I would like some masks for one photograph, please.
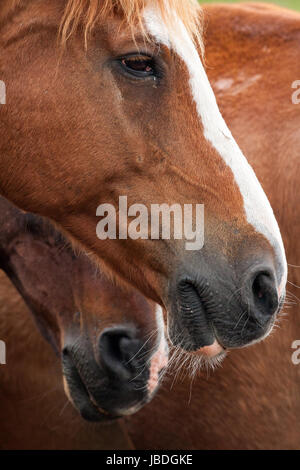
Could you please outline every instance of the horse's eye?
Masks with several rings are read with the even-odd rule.
[[[136,77],[143,78],[152,76],[156,76],[155,63],[153,58],[141,55],[133,56],[126,57],[121,59],[121,63],[125,70]]]

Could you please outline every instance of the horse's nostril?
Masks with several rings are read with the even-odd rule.
[[[136,338],[136,332],[133,328],[127,327],[115,327],[104,331],[101,335],[99,340],[100,358],[101,363],[106,369],[108,374],[114,377],[124,381],[130,380],[134,374],[136,375],[138,368],[138,354],[143,344],[140,340]]]
[[[254,278],[252,284],[252,291],[253,299],[255,310],[259,315],[268,316],[272,316],[277,310],[279,306],[279,302],[277,290],[275,281],[273,277],[269,272],[265,271],[260,271]]]
[[[62,355],[63,357],[67,357],[69,354],[69,350],[68,346],[64,346],[62,350]]]

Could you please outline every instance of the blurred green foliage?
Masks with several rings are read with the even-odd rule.
[[[295,9],[300,11],[300,0],[251,0],[247,0],[249,4],[249,1],[258,1],[278,4],[285,7]],[[200,3],[241,3],[241,1],[239,0],[201,0]]]

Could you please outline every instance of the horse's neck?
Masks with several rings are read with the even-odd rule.
[[[50,347],[38,332],[30,313],[24,302],[4,272],[0,270],[0,339],[6,343],[6,365],[1,366],[0,373],[1,378],[0,382],[2,386],[7,380],[11,390],[15,393],[20,393],[29,386],[33,386],[36,388],[40,385],[47,387],[49,385],[51,374],[59,371],[59,364],[53,365],[59,363]],[[35,364],[33,369],[31,363],[33,357]]]

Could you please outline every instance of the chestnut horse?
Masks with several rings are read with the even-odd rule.
[[[282,238],[270,204],[259,182],[222,118],[202,63],[202,37],[199,33],[201,10],[197,0],[2,0],[0,12],[0,79],[6,84],[6,104],[0,106],[0,193],[21,208],[50,218],[77,244],[108,270],[137,288],[146,296],[159,303],[168,312],[168,333],[174,345],[213,358],[223,357],[227,349],[242,347],[264,338],[271,330],[285,294],[287,267]],[[205,245],[200,251],[187,250],[184,238],[146,240],[141,234],[134,239],[123,238],[99,240],[96,235],[97,207],[108,203],[118,210],[119,196],[127,196],[128,204],[143,204],[151,214],[151,204],[205,205]],[[266,186],[271,197],[279,188]],[[197,223],[193,213],[192,226]],[[247,127],[246,132],[252,134],[252,129]]]
[[[39,332],[27,306],[6,275],[1,270],[0,275],[0,295],[1,299],[0,316],[0,337],[6,338],[7,346],[7,365],[0,365],[0,446],[0,450],[23,449],[130,449],[132,446],[121,423],[113,420],[110,424],[105,425],[90,423],[81,418],[66,397],[63,387],[60,361],[53,353],[51,346],[44,340]]]
[[[167,362],[167,352],[162,317],[152,303],[131,289],[126,292],[115,286],[96,270],[86,256],[75,254],[63,238],[47,223],[40,218],[20,211],[0,197],[0,266],[7,274],[22,296],[33,315],[35,322],[56,353],[56,357],[27,318],[26,307],[5,277],[1,276],[1,296],[0,339],[6,343],[7,351],[6,365],[0,367],[0,399],[1,417],[0,436],[1,448],[47,448],[117,448],[124,445],[117,426],[110,428],[88,426],[70,406],[64,410],[68,402],[63,387],[70,401],[86,420],[107,422],[136,411],[153,397],[159,382],[159,374]],[[116,431],[116,441],[108,436]],[[63,381],[60,359],[62,363]]]
[[[191,382],[190,377],[179,376],[170,391],[174,378],[163,384],[163,389],[150,405],[127,422],[132,440],[137,448],[172,449],[300,449],[300,366],[292,362],[293,343],[300,338],[299,303],[300,269],[300,220],[299,216],[300,198],[299,190],[300,172],[299,158],[300,152],[300,105],[293,104],[291,97],[293,90],[291,86],[299,76],[300,52],[300,14],[269,5],[243,5],[205,6],[206,30],[206,58],[209,76],[223,113],[267,191],[281,226],[290,265],[289,303],[288,318],[280,324],[280,330],[267,341],[240,352],[232,351],[223,366],[208,377],[205,373]]]

